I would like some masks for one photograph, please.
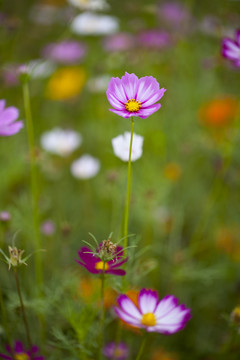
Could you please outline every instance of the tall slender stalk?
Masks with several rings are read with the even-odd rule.
[[[25,309],[22,297],[21,291],[20,284],[17,272],[17,269],[14,269],[14,274],[16,282],[17,290],[19,298],[22,315],[26,333],[29,348],[30,352],[32,348],[32,344],[29,327],[27,320],[26,314],[25,313]]]
[[[32,213],[34,230],[35,248],[40,250],[41,246],[41,241],[39,227],[39,214],[38,207],[39,193],[38,188],[37,169],[35,148],[34,141],[34,129],[33,125],[31,108],[30,99],[29,86],[27,80],[23,84],[23,97],[25,112],[27,127],[28,143],[29,147],[30,159],[30,169],[31,183],[32,205]],[[36,280],[37,284],[41,286],[43,281],[42,268],[42,258],[39,252],[36,255],[35,267],[36,275]]]
[[[146,342],[147,338],[147,334],[146,333],[142,341],[141,345],[139,349],[139,351],[137,355],[136,360],[140,360],[141,357],[144,349],[145,347]]]
[[[132,169],[131,163],[132,145],[133,139],[134,121],[132,117],[131,120],[131,133],[130,144],[129,153],[128,168],[127,187],[126,203],[125,207],[124,220],[124,247],[125,249],[128,245],[128,232],[129,216],[129,212],[131,193],[131,189]]]
[[[104,303],[104,299],[105,281],[105,261],[103,261],[103,270],[101,276],[101,306],[100,325],[99,344],[99,357],[98,355],[99,360],[101,360],[102,356],[103,339],[104,331],[105,312]]]

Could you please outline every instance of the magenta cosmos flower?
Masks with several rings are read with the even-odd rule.
[[[104,356],[110,359],[115,360],[125,360],[128,358],[129,354],[129,350],[128,346],[124,343],[123,342],[117,343],[112,342],[107,344],[104,346],[103,351]]]
[[[96,254],[89,248],[87,247],[82,247],[78,252],[79,258],[80,256],[81,261],[77,260],[76,261],[90,272],[94,274],[98,274],[103,272],[103,268],[104,262],[102,258],[99,254],[101,250],[101,245],[103,244],[100,244]],[[115,254],[110,261],[105,260],[105,264],[104,273],[108,273],[110,274],[122,276],[126,274],[126,273],[123,269],[119,269],[119,267],[125,263],[128,259],[129,258],[123,258],[124,253],[123,252],[123,248],[119,246],[116,246]]]
[[[121,295],[118,299],[119,307],[115,307],[116,314],[124,321],[131,325],[144,329],[148,332],[157,332],[165,334],[172,334],[182,329],[191,317],[190,313],[190,309],[186,308],[185,305],[178,305],[178,299],[172,295],[168,295],[159,301],[157,292],[152,290],[142,289],[139,294],[138,299],[138,306],[137,308],[127,295]]]
[[[222,41],[222,55],[233,62],[235,66],[240,67],[240,30],[239,28],[236,32],[236,40],[233,40],[229,38],[224,38]]]
[[[16,121],[19,115],[19,111],[16,107],[10,106],[12,107],[5,108],[5,100],[0,100],[0,136],[10,136],[15,134],[18,133],[23,126],[23,122],[21,121]]]
[[[7,344],[6,349],[9,354],[10,355],[7,355],[0,353],[0,357],[3,359],[12,360],[44,360],[44,357],[39,355],[37,355],[38,349],[38,347],[34,345],[32,347],[31,351],[25,350],[24,349],[23,345],[20,341],[16,341],[15,344],[14,348],[12,348],[8,345]]]
[[[156,79],[151,76],[146,76],[139,79],[135,74],[128,74],[127,71],[121,79],[117,77],[111,79],[106,93],[108,99],[110,103],[114,108],[109,110],[125,118],[128,118],[133,116],[137,116],[141,118],[146,118],[156,111],[161,107],[161,104],[154,104],[162,98],[166,89],[163,88],[159,89],[159,84]]]

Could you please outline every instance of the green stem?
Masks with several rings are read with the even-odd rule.
[[[27,81],[23,85],[23,97],[25,112],[27,127],[28,143],[29,147],[30,159],[30,170],[31,182],[32,204],[32,210],[33,222],[35,237],[35,248],[40,250],[41,246],[41,241],[39,229],[39,217],[38,204],[39,194],[38,189],[37,168],[36,157],[34,141],[34,131],[32,117],[30,100],[29,87]],[[43,280],[42,271],[42,259],[40,253],[37,253],[36,256],[35,268],[36,272],[36,281],[38,285],[42,285]]]
[[[131,119],[131,135],[129,153],[128,168],[127,187],[127,192],[125,209],[124,220],[124,247],[125,249],[128,245],[128,232],[129,214],[130,201],[131,193],[131,184],[132,172],[131,161],[132,147],[133,137],[134,121],[132,117]]]
[[[142,354],[146,343],[147,338],[147,334],[146,334],[143,339],[139,350],[138,354],[136,358],[136,360],[140,360]]]
[[[103,343],[104,337],[103,339],[104,331],[105,312],[104,303],[104,299],[105,281],[105,261],[103,261],[103,270],[101,276],[101,306],[100,325],[99,344],[99,360],[102,358],[102,351]]]
[[[14,269],[14,274],[16,282],[17,290],[19,298],[22,315],[26,333],[29,348],[30,352],[32,348],[32,343],[30,335],[30,332],[26,316],[25,311],[25,309],[22,297],[20,285],[18,277],[17,271],[18,270]]]

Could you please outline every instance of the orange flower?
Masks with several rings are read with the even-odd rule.
[[[165,166],[163,172],[164,170],[164,176],[169,180],[174,182],[178,180],[180,178],[181,174],[181,168],[177,163],[171,162]]]
[[[236,117],[239,108],[239,104],[237,100],[228,96],[224,96],[226,97],[221,97],[213,100],[202,106],[199,112],[200,121],[204,124],[211,127],[222,128],[232,124]]]
[[[150,359],[153,360],[177,360],[178,358],[176,354],[172,353],[170,353],[166,351],[162,348],[158,348],[153,351]]]
[[[219,230],[216,236],[216,247],[221,250],[225,252],[228,255],[235,261],[240,261],[240,228],[235,226],[236,227],[230,228],[223,228]]]

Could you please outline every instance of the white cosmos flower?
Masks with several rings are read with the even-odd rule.
[[[93,177],[99,172],[100,168],[100,161],[97,159],[88,154],[85,154],[78,159],[73,162],[71,166],[71,172],[73,176],[79,179],[88,179]]]
[[[109,6],[105,0],[68,0],[69,4],[70,4],[77,7],[82,10],[93,10],[91,11],[100,10],[105,10],[109,8]]]
[[[43,133],[40,140],[43,149],[51,153],[52,153],[65,157],[72,153],[81,143],[82,141],[82,136],[76,132],[72,130],[65,130],[58,128],[54,128],[54,129],[48,132]]]
[[[122,160],[124,161],[128,161],[129,159],[129,153],[131,134],[130,132],[126,132],[122,135],[120,135],[112,139],[112,143],[114,154]],[[134,133],[133,134],[132,150],[131,157],[131,161],[134,161],[138,159],[142,156],[142,150],[144,138],[141,136]]]
[[[118,29],[119,28],[118,19],[112,16],[104,15],[100,15],[93,13],[89,12],[85,12],[75,17],[71,25],[71,29],[74,33],[84,35],[102,35],[115,33]]]
[[[108,85],[111,79],[112,78],[108,75],[104,74],[93,78],[90,78],[87,84],[89,91],[96,93],[101,92],[106,92]]]

